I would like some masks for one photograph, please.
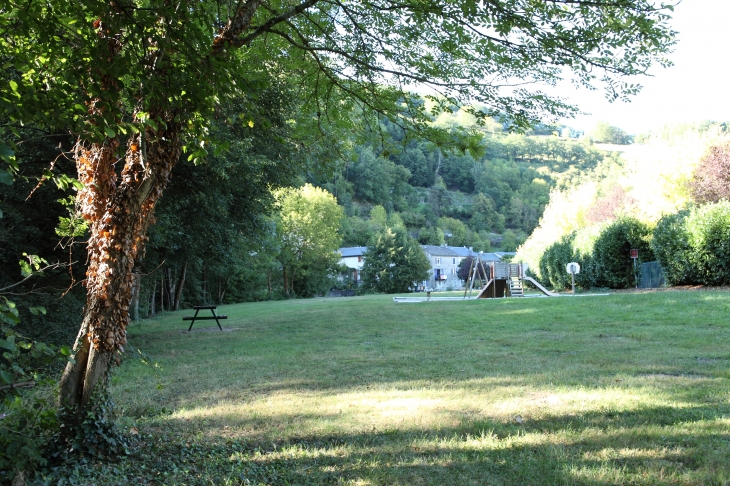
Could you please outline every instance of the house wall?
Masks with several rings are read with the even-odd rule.
[[[431,264],[431,268],[429,272],[430,276],[427,286],[433,289],[444,290],[448,287],[455,289],[459,289],[463,288],[463,283],[458,277],[458,270],[462,257],[450,255],[439,255],[426,253]]]
[[[341,257],[339,262],[352,270],[350,274],[357,282],[361,282],[361,271],[363,266],[364,260],[364,256],[350,256],[346,257]]]

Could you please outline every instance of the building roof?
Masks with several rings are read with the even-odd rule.
[[[420,245],[424,252],[430,255],[436,256],[455,257],[465,258],[470,256],[474,257],[480,254],[467,247],[444,246],[428,245]],[[342,258],[362,256],[366,253],[367,247],[361,246],[356,247],[348,247],[340,248],[339,252]],[[482,261],[501,261],[503,256],[514,256],[515,252],[490,252],[481,254]]]
[[[460,247],[448,246],[447,248],[451,249],[456,254],[461,257],[475,256],[477,253],[471,249],[466,247]]]
[[[488,253],[482,253],[481,256],[482,261],[495,261],[497,262],[501,261],[501,257],[499,253],[502,253],[500,252],[490,252]]]
[[[427,245],[421,245],[422,248],[427,254],[435,256],[439,256],[456,257],[461,256],[450,248],[452,247],[443,246]]]
[[[367,251],[367,247],[359,246],[361,247],[350,247],[340,248],[339,251],[342,257],[351,257],[362,256]]]

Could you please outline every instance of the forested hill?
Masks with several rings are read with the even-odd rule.
[[[529,134],[510,133],[495,121],[481,128],[461,125],[463,114],[457,113],[449,119],[435,121],[455,133],[452,140],[441,144],[404,132],[392,123],[382,122],[376,137],[352,145],[348,160],[342,160],[331,181],[313,181],[330,191],[344,208],[347,217],[343,225],[343,246],[366,246],[371,236],[381,228],[380,218],[370,218],[371,209],[381,205],[390,218],[400,218],[410,233],[423,244],[469,246],[485,251],[495,247],[512,252],[535,229],[548,201],[551,188],[569,186],[571,182],[602,165],[609,167],[620,163],[616,155],[596,148],[589,137],[576,138],[576,133],[565,127],[537,127]]]

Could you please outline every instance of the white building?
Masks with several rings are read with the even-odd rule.
[[[417,290],[431,289],[436,290],[445,290],[449,288],[456,290],[464,288],[465,282],[458,278],[458,270],[462,261],[469,256],[474,257],[480,254],[469,248],[463,247],[424,245],[420,245],[430,262],[429,279],[422,282]],[[350,269],[350,274],[359,285],[361,281],[361,272],[366,256],[367,247],[346,247],[339,249],[341,263]],[[493,261],[500,262],[505,255],[513,255],[515,253],[497,252],[495,253],[481,253],[481,260],[485,262]]]
[[[368,247],[347,247],[338,249],[341,256],[339,263],[346,266],[351,270],[350,274],[358,285],[361,281],[361,272],[364,261],[364,255]]]

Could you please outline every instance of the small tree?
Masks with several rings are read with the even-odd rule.
[[[717,202],[723,199],[730,200],[730,143],[723,143],[725,144],[711,147],[709,151],[700,161],[696,169],[690,184],[690,189],[693,199],[700,204]]]
[[[615,144],[629,144],[632,138],[621,129],[604,122],[599,122],[593,132],[592,137],[595,142]]]
[[[468,282],[472,274],[476,274],[477,278],[486,281],[488,277],[486,267],[486,265],[480,265],[478,259],[475,268],[473,268],[475,257],[468,256],[461,261],[457,274],[458,278],[464,281]]]
[[[281,251],[278,258],[282,265],[282,274],[286,295],[311,296],[326,290],[329,284],[329,277],[333,272],[339,259],[336,252],[341,242],[339,227],[344,212],[331,194],[326,191],[307,184],[301,188],[280,190],[276,194],[280,212],[277,223],[277,232],[282,242]]]
[[[362,271],[364,289],[375,292],[388,293],[405,292],[414,287],[416,283],[427,279],[430,266],[428,259],[416,240],[408,236],[403,228],[386,228],[383,232],[375,236],[372,242],[368,247]]]

